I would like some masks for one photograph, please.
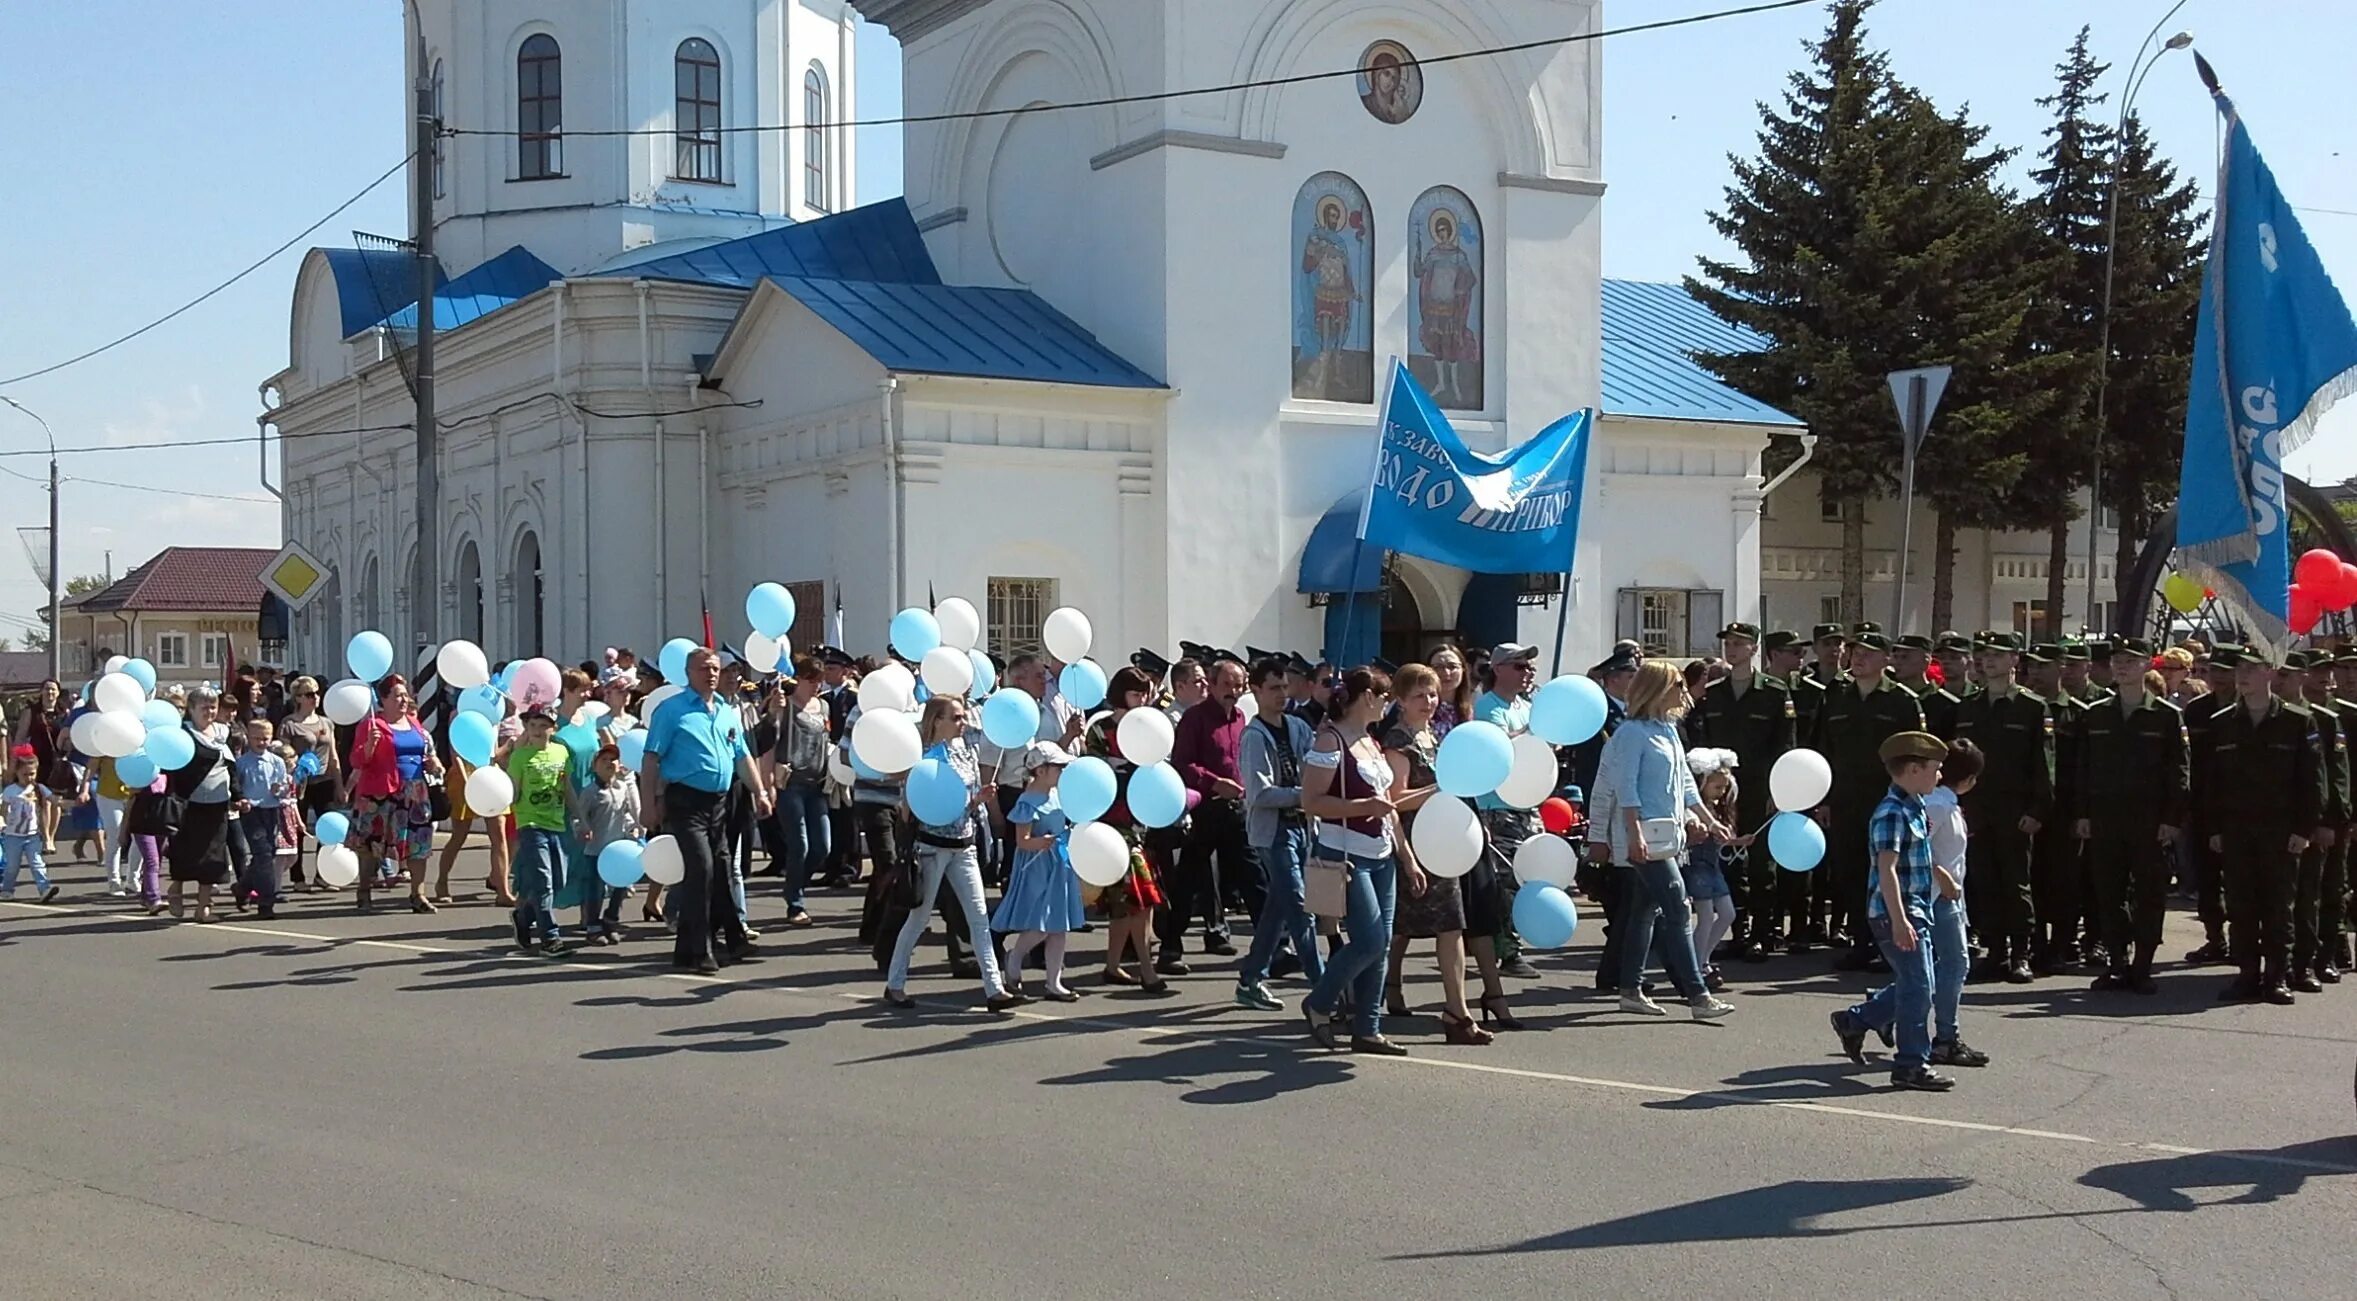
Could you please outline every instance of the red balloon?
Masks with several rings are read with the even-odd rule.
[[[2288,625],[2293,633],[2304,636],[2311,632],[2322,617],[2323,611],[2320,598],[2313,595],[2301,584],[2295,582],[2289,589]]]
[[[1543,827],[1548,832],[1559,835],[1567,833],[1575,823],[1575,811],[1567,800],[1559,796],[1550,798],[1541,803],[1538,810]]]
[[[2341,567],[2338,585],[2328,606],[2333,609],[2346,609],[2357,604],[2357,565],[2344,562]]]
[[[2320,595],[2328,593],[2339,581],[2341,562],[2338,556],[2330,550],[2317,548],[2302,554],[2294,566],[2294,580],[2296,584]]]

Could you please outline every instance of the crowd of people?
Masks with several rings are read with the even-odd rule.
[[[484,890],[513,916],[516,944],[536,956],[625,940],[632,920],[662,929],[677,969],[708,974],[758,953],[753,901],[774,888],[789,932],[812,925],[813,890],[857,889],[860,937],[902,1009],[921,942],[939,917],[952,977],[975,981],[993,1011],[1025,1003],[1035,962],[1043,998],[1074,1001],[1071,936],[1104,934],[1100,985],[1161,993],[1212,959],[1231,959],[1236,1005],[1282,1013],[1275,983],[1298,976],[1304,1031],[1324,1048],[1399,1055],[1384,1021],[1414,1015],[1409,948],[1432,942],[1445,1040],[1475,1046],[1520,1028],[1507,981],[1538,978],[1514,922],[1520,852],[1543,833],[1540,813],[1491,793],[1476,801],[1482,854],[1456,877],[1418,863],[1414,822],[1437,793],[1436,754],[1452,728],[1476,720],[1526,732],[1539,667],[1533,646],[1432,647],[1422,664],[1319,665],[1297,655],[1184,644],[1176,660],[1141,649],[1089,711],[1061,698],[1056,665],[1036,653],[993,663],[1001,688],[1032,696],[1041,721],[1026,744],[994,745],[964,696],[927,699],[917,724],[927,757],[966,793],[954,816],[915,815],[904,782],[854,762],[860,679],[881,666],[830,647],[762,675],[725,647],[695,650],[680,689],[649,703],[661,675],[624,650],[564,671],[558,698],[509,708],[491,758],[512,780],[514,803],[495,818],[466,807],[469,768],[397,674],[376,684],[375,712],[347,727],[325,717],[317,679],[254,669],[226,685],[158,693],[183,714],[191,758],[135,790],[68,740],[79,704],[54,682],[20,711],[0,814],[7,898],[23,869],[44,901],[56,897],[45,866],[60,836],[97,847],[110,894],[204,922],[231,908],[272,916],[286,891],[330,892],[315,858],[325,840],[358,854],[357,907],[391,894],[419,913],[451,904],[457,855],[479,829],[491,850]],[[1950,1088],[1936,1067],[1985,1065],[1956,1025],[1963,984],[2092,971],[2094,989],[2148,995],[2171,891],[2191,894],[2208,937],[2185,961],[2234,967],[2224,997],[2287,1003],[2348,971],[2348,729],[2357,724],[2357,653],[2298,651],[2281,663],[2232,643],[2155,648],[2132,636],[2028,645],[2011,633],[1890,637],[1873,624],[1817,626],[1810,639],[1733,623],[1717,656],[1676,663],[1624,642],[1589,672],[1608,700],[1605,728],[1557,755],[1582,893],[1604,922],[1593,982],[1632,1015],[1666,1015],[1650,976],[1658,972],[1697,1021],[1730,1015],[1728,966],[1827,947],[1841,969],[1893,973],[1889,987],[1831,1019],[1842,1049],[1860,1059],[1868,1032],[1895,1044],[1894,1083]],[[1781,869],[1766,837],[1776,761],[1803,748],[1831,766],[1821,862]],[[1075,874],[1059,778],[1084,755],[1108,762],[1120,782],[1113,807],[1081,832],[1121,837],[1130,866],[1103,887]],[[1124,719],[1137,710],[1164,712],[1188,810],[1176,824],[1150,828],[1129,814]],[[668,834],[682,863],[676,885],[608,885],[600,861]]]

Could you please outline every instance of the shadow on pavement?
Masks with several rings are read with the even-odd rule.
[[[1863,1231],[1917,1226],[1880,1224],[1845,1227],[1818,1225],[1819,1218],[1945,1196],[1971,1186],[1972,1180],[1949,1177],[1850,1180],[1810,1180],[1787,1181],[1503,1244],[1400,1254],[1391,1260],[1424,1260],[1759,1239],[1840,1237]]]
[[[767,1018],[759,1020],[672,1028],[659,1033],[673,1042],[618,1046],[581,1052],[580,1059],[586,1061],[630,1061],[682,1052],[733,1053],[761,1052],[788,1046],[791,1041],[783,1036],[789,1032],[809,1030],[859,1014],[853,1008],[824,1014]]]
[[[1309,1047],[1301,1037],[1288,1033],[1272,1033],[1264,1037],[1208,1032],[1198,1035],[1160,1036],[1157,1043],[1179,1042],[1173,1046],[1110,1059],[1102,1065],[1040,1081],[1048,1085],[1084,1085],[1114,1083],[1149,1083],[1193,1087],[1179,1095],[1181,1101],[1198,1105],[1238,1105],[1265,1102],[1290,1093],[1339,1082],[1354,1075],[1354,1066],[1346,1055],[1324,1053]]]
[[[1844,1059],[1824,1063],[1767,1067],[1742,1072],[1723,1081],[1730,1087],[1684,1097],[1664,1098],[1642,1104],[1652,1110],[1702,1110],[1780,1102],[1805,1102],[1857,1097],[1880,1091],[1857,1076],[1865,1073],[1879,1075],[1889,1068],[1872,1062],[1862,1067]]]
[[[2101,1166],[2081,1176],[2078,1182],[2131,1199],[2146,1210],[2188,1212],[2212,1206],[2268,1204],[2299,1193],[2310,1178],[2357,1175],[2357,1139],[2346,1137],[2311,1141],[2271,1150],[2237,1150],[2160,1157]],[[2206,1201],[2195,1200],[2191,1192],[2201,1189],[2231,1190],[2232,1195]]]

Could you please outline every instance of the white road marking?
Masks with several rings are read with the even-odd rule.
[[[1906,1114],[1804,1100],[1754,1098],[1720,1090],[1690,1088],[1419,1055],[1393,1058],[1352,1057],[1353,1064],[1452,1070],[1677,1100],[1701,1100],[2066,1144],[2180,1156],[2206,1156],[2328,1174],[2357,1174],[2357,1166],[2230,1149],[2211,1149],[2155,1142],[2106,1140],[2087,1135],[1934,1116]],[[488,951],[298,932],[244,923],[224,921],[176,926],[171,929],[259,936],[324,944],[451,956],[481,955]],[[1187,1037],[1263,1046],[1266,1040],[1242,1035],[1204,1034],[1200,1027],[1147,1026],[1087,1015],[1060,1015],[1018,1009],[1010,1018],[1041,1023],[1080,1025],[1133,1035],[1145,1040]],[[843,991],[826,994],[754,978],[742,979],[679,971],[645,970],[645,977],[699,984],[738,985],[801,998],[866,1003],[878,1001],[874,996]],[[79,907],[0,901],[0,906],[43,914],[84,916],[132,924],[163,920],[141,914],[95,913]],[[967,1012],[978,1005],[920,998],[924,1005]],[[491,950],[487,955],[528,961],[514,952]]]

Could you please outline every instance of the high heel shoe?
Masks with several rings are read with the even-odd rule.
[[[1406,1017],[1411,1015],[1411,1009],[1405,999],[1402,984],[1395,979],[1386,983],[1385,989],[1387,1014],[1396,1017]]]
[[[1523,1023],[1513,1016],[1502,995],[1486,995],[1479,999],[1477,1004],[1480,1023],[1486,1026],[1494,1024],[1501,1031],[1519,1031],[1528,1028]]]
[[[660,923],[664,921],[664,916],[660,909],[650,903],[642,906],[642,920],[652,923]]]
[[[1453,1045],[1482,1046],[1494,1042],[1494,1036],[1490,1031],[1476,1026],[1471,1019],[1444,1012],[1441,1017],[1446,1042]]]

